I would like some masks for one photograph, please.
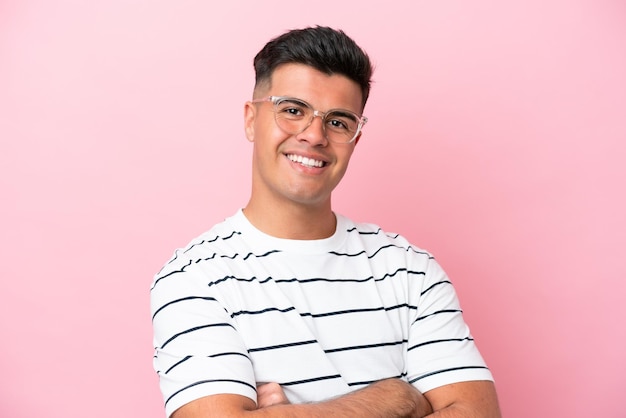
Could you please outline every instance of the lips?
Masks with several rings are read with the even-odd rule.
[[[304,166],[309,167],[314,167],[318,168],[322,167],[326,164],[324,161],[312,159],[313,158],[304,157],[300,155],[290,154],[286,154],[287,158],[293,162],[298,163]]]

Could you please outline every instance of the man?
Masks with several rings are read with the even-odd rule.
[[[372,69],[368,56],[344,33],[323,26],[288,32],[268,43],[255,58],[256,82],[253,97],[244,107],[245,134],[253,146],[251,195],[248,205],[177,252],[155,277],[151,292],[155,350],[154,365],[159,376],[168,416],[179,418],[222,417],[412,417],[500,417],[492,376],[475,346],[462,315],[452,285],[434,259],[396,234],[387,234],[374,225],[355,223],[331,209],[331,194],[343,176],[367,119],[362,115],[369,92]]]

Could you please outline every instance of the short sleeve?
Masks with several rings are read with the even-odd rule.
[[[252,366],[245,346],[232,319],[209,284],[211,280],[211,272],[201,269],[194,260],[185,258],[179,251],[178,255],[155,277],[150,293],[154,340],[154,367],[158,374],[165,405],[167,416],[186,403],[205,396],[224,393],[237,394],[256,400],[255,380]]]
[[[468,326],[465,322],[458,298],[453,285],[444,271],[432,256],[428,255],[420,260],[413,260],[413,264],[419,264],[416,268],[424,272],[424,280],[412,287],[410,296],[417,299],[417,309],[410,325],[407,352],[407,379],[423,393],[440,386],[463,381],[480,380],[493,380],[492,376],[476,346]]]

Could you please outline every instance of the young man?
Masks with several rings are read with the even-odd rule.
[[[268,43],[255,58],[256,82],[253,99],[244,108],[245,134],[253,145],[251,197],[245,207],[180,250],[155,277],[151,292],[155,350],[154,365],[160,379],[167,415],[177,418],[224,417],[399,417],[500,417],[493,380],[468,331],[451,283],[431,255],[415,247],[397,234],[388,234],[372,224],[358,224],[331,210],[331,194],[344,174],[367,119],[362,114],[369,92],[372,69],[367,55],[343,32],[321,27],[290,31]]]

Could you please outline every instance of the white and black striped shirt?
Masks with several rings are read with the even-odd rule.
[[[178,251],[155,277],[151,290],[155,353],[154,366],[159,376],[168,415],[184,404],[207,395],[225,393],[240,394],[256,400],[256,385],[265,382],[279,382],[292,403],[319,401],[353,391],[381,379],[394,377],[409,381],[423,392],[452,382],[493,379],[477,349],[465,323],[452,285],[442,269],[430,254],[411,245],[402,236],[386,233],[375,225],[355,223],[338,214],[336,234],[326,239],[305,241],[278,239],[267,235],[252,227],[241,210]]]

